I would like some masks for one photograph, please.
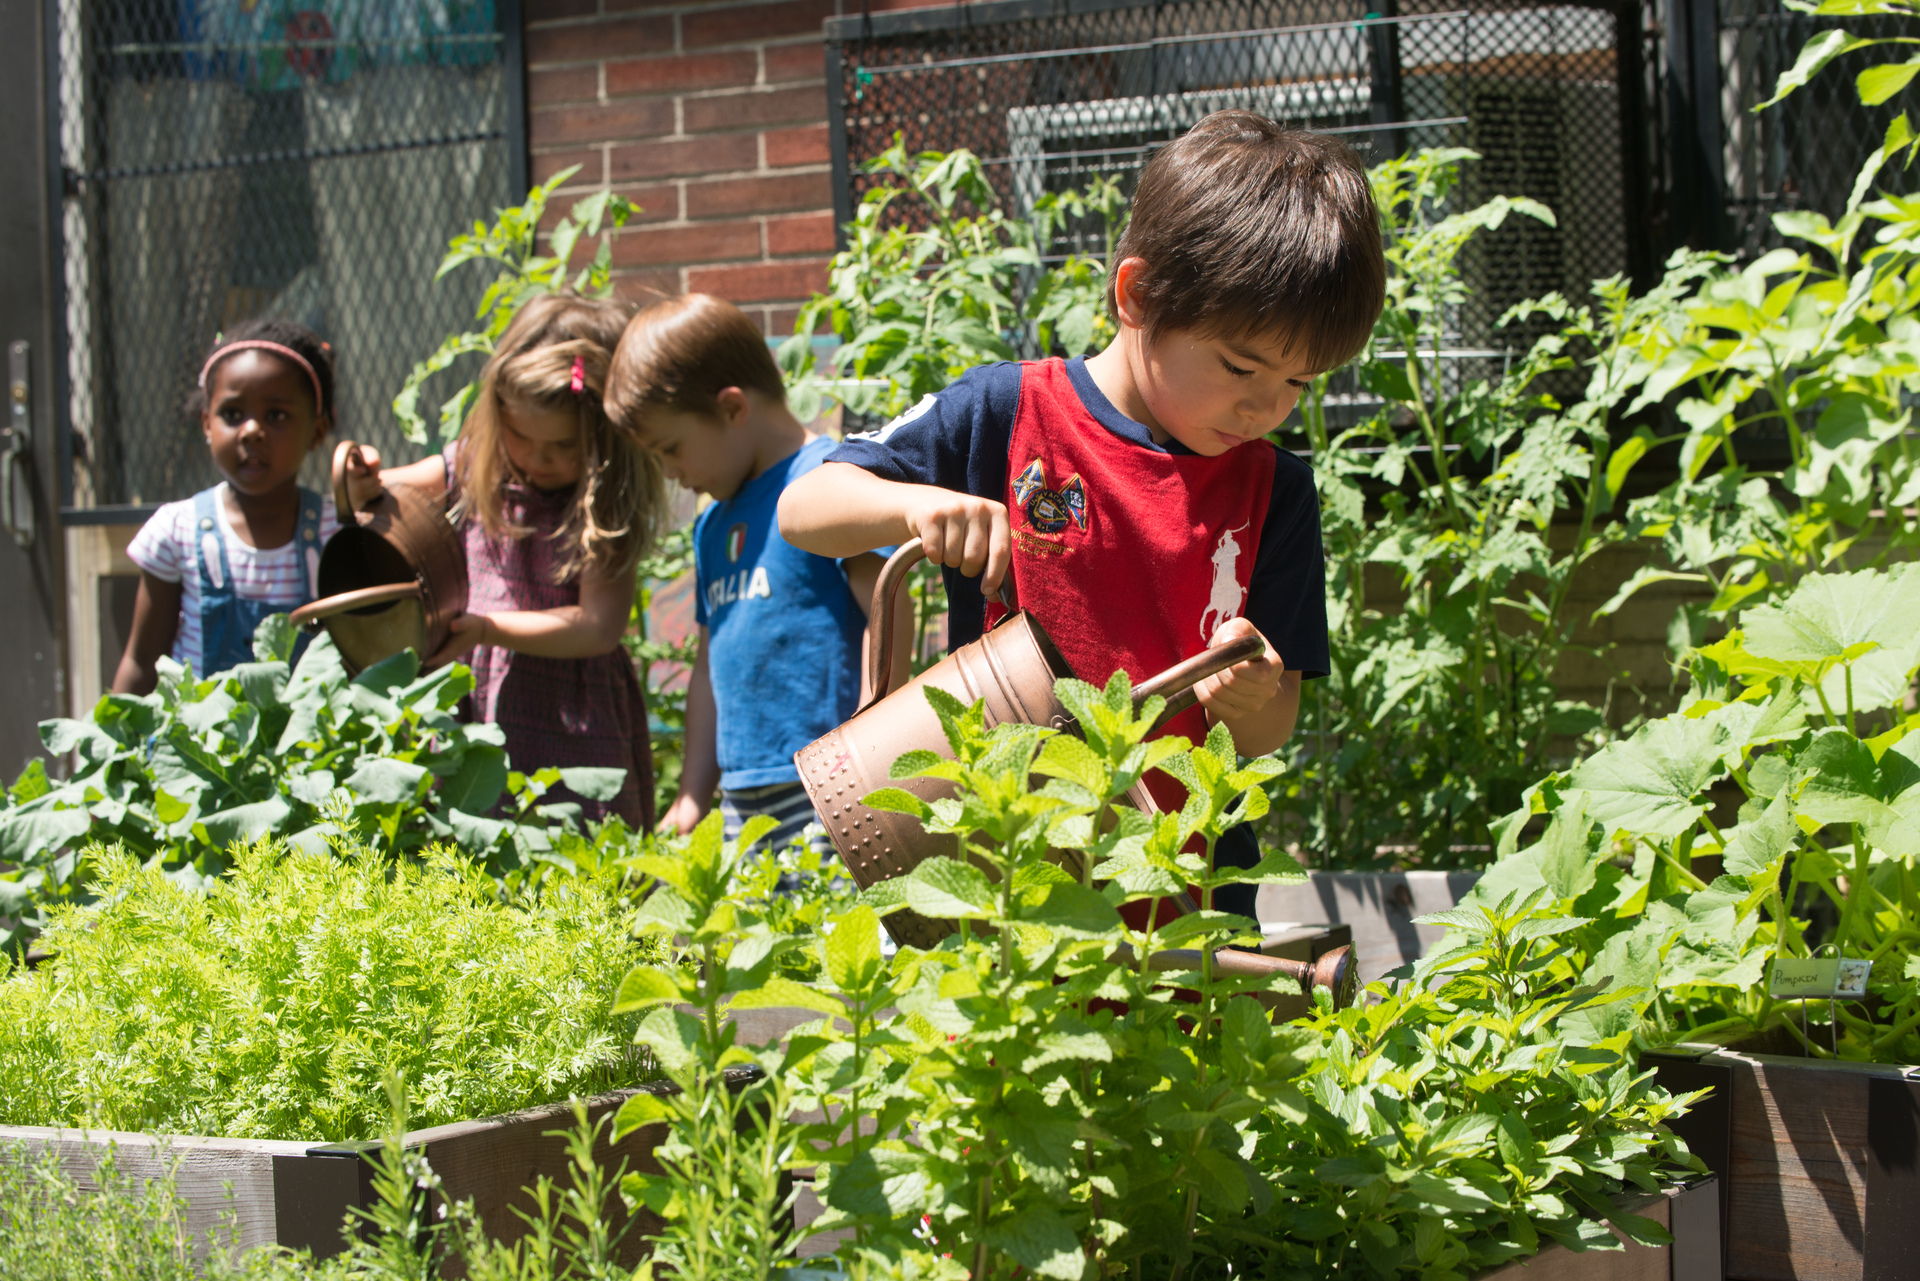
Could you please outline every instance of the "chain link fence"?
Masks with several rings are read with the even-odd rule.
[[[1623,106],[1623,83],[1637,108],[1638,58],[1621,59],[1622,34],[1613,8],[1514,4],[1467,10],[1432,1],[1377,8],[1351,0],[1218,0],[1116,5],[1076,12],[1015,0],[893,15],[850,17],[828,22],[828,39],[840,68],[833,137],[841,169],[837,213],[845,223],[867,189],[886,178],[862,170],[899,135],[909,151],[967,148],[981,156],[1008,212],[1025,216],[1042,194],[1083,186],[1094,173],[1112,178],[1129,192],[1149,153],[1213,110],[1241,106],[1291,125],[1341,135],[1369,163],[1416,147],[1467,146],[1483,158],[1467,166],[1458,200],[1472,205],[1497,194],[1533,197],[1556,211],[1557,227],[1518,218],[1481,237],[1467,266],[1471,292],[1452,320],[1447,364],[1454,377],[1483,376],[1530,343],[1532,332],[1495,323],[1512,304],[1553,291],[1581,298],[1593,279],[1633,270],[1638,129]],[[1104,251],[1097,225],[1068,226],[1046,250],[1051,256]],[[1331,388],[1342,417],[1363,415],[1372,405],[1355,387]]]
[[[284,317],[310,326],[331,343],[336,361],[337,434],[377,444],[389,459],[417,456],[397,430],[389,404],[411,366],[469,320],[480,283],[467,268],[436,284],[434,275],[449,238],[506,203],[523,174],[525,145],[518,126],[518,3],[488,0],[53,0],[58,36],[52,85],[62,172],[61,254],[65,292],[69,520],[136,518],[144,507],[187,496],[219,480],[197,425],[182,412],[205,351],[218,333],[252,316]],[[314,457],[301,482],[324,490],[325,457]]]
[[[1719,102],[1722,128],[1721,156],[1724,209],[1721,246],[1748,259],[1784,243],[1770,221],[1775,212],[1804,209],[1835,216],[1844,208],[1863,158],[1879,143],[1895,115],[1914,104],[1908,93],[1874,107],[1861,104],[1855,90],[1855,77],[1867,66],[1900,58],[1900,46],[1881,46],[1843,55],[1780,104],[1757,112],[1753,109],[1771,97],[1781,74],[1791,68],[1805,43],[1827,29],[1842,28],[1861,36],[1920,36],[1920,24],[1889,18],[1820,18],[1785,7],[1780,0],[1716,0],[1718,23]],[[1913,189],[1896,165],[1881,172],[1880,183],[1896,191]]]

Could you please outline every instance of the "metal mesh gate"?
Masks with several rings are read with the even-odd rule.
[[[983,157],[1009,212],[1025,214],[1042,192],[1079,186],[1097,171],[1129,188],[1148,153],[1214,109],[1242,106],[1293,125],[1340,133],[1368,160],[1421,146],[1465,145],[1485,157],[1467,168],[1464,199],[1475,202],[1497,193],[1532,196],[1557,211],[1559,227],[1514,222],[1483,238],[1468,269],[1475,289],[1458,319],[1457,342],[1468,365],[1499,359],[1498,350],[1527,340],[1492,324],[1510,304],[1554,290],[1581,296],[1592,279],[1634,269],[1645,252],[1631,239],[1638,159],[1638,43],[1633,32],[1624,45],[1613,8],[1516,4],[1461,10],[1433,2],[1373,7],[1353,0],[1212,0],[1067,6],[1016,0],[829,21],[829,75],[837,55],[840,93],[831,94],[842,223],[874,180],[859,168],[901,134],[909,150],[967,147]],[[1056,256],[1088,247],[1071,228],[1050,248]]]
[[[1720,245],[1746,259],[1784,243],[1771,224],[1771,215],[1782,210],[1811,209],[1834,216],[1845,206],[1861,161],[1880,141],[1893,117],[1913,100],[1904,94],[1876,107],[1862,106],[1855,92],[1854,79],[1864,67],[1901,58],[1900,46],[1881,46],[1843,55],[1782,103],[1757,113],[1752,109],[1771,96],[1781,73],[1792,67],[1804,43],[1821,32],[1839,26],[1861,36],[1920,35],[1920,24],[1885,18],[1818,18],[1786,8],[1779,0],[1714,0],[1717,7],[1723,220]],[[1881,183],[1896,190],[1912,190],[1896,166],[1890,166],[1880,174]]]
[[[141,507],[187,496],[218,480],[197,426],[181,413],[204,350],[218,332],[250,316],[280,316],[308,324],[331,342],[336,357],[337,432],[380,445],[389,458],[414,456],[395,428],[390,403],[412,364],[471,318],[477,283],[459,274],[436,285],[433,276],[448,239],[525,188],[516,0],[50,0],[61,186],[67,390],[63,504],[72,520],[136,518]],[[324,459],[312,460],[302,483],[321,484]]]

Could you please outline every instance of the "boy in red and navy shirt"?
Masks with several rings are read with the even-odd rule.
[[[929,558],[946,567],[951,646],[975,640],[1002,612],[994,596],[1010,569],[1023,607],[1035,615],[1076,674],[1097,685],[1122,668],[1137,682],[1207,648],[1256,633],[1268,651],[1202,683],[1197,706],[1164,727],[1198,742],[1212,723],[1225,722],[1243,755],[1271,753],[1290,737],[1302,682],[1328,672],[1323,562],[1314,479],[1306,462],[1267,443],[1312,378],[1358,354],[1383,306],[1385,272],[1377,215],[1365,173],[1344,145],[1240,111],[1222,111],[1156,153],[1139,180],[1130,222],[1112,258],[1107,293],[1119,336],[1097,357],[983,366],[874,433],[851,438],[781,497],[780,531],[794,545],[824,556],[846,556],[918,536]],[[1221,864],[1250,867],[1259,857],[1250,828],[1240,827],[1215,848]],[[1253,917],[1254,886],[1215,892],[1216,907]],[[1147,781],[1162,808],[1178,809],[1184,789],[1157,771]]]

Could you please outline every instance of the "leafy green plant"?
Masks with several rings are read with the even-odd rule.
[[[1586,920],[1565,938],[1562,974],[1569,982],[1618,978],[1661,994],[1639,1020],[1618,1025],[1649,1042],[1789,1037],[1810,1055],[1897,1062],[1920,1061],[1920,889],[1914,874],[1920,827],[1920,718],[1905,711],[1909,683],[1920,658],[1920,578],[1906,563],[1885,571],[1809,575],[1784,599],[1745,610],[1728,637],[1694,651],[1685,705],[1564,773],[1548,776],[1503,827],[1501,859],[1475,892],[1484,900],[1514,891],[1543,893]],[[1867,1002],[1837,1006],[1838,1026],[1810,1037],[1799,1004],[1769,995],[1772,963],[1827,948],[1874,963]],[[1537,842],[1519,849],[1519,834],[1534,814],[1549,819]],[[1743,799],[1732,816],[1712,793],[1730,785]]]
[[[1043,272],[1041,253],[1061,226],[1096,215],[1104,221],[1108,251],[1124,218],[1125,201],[1113,183],[1098,179],[1084,191],[1042,197],[1031,221],[1006,217],[978,158],[966,150],[908,155],[897,136],[893,147],[866,163],[865,170],[893,178],[869,189],[847,230],[848,248],[832,260],[829,290],[803,306],[779,355],[795,411],[804,421],[816,417],[824,400],[838,400],[856,413],[892,417],[981,363],[1015,359],[1030,330],[1043,350],[1077,355],[1104,347],[1112,332],[1104,311],[1104,262],[1078,254]],[[824,329],[839,337],[824,381],[818,369],[811,336]]]
[[[802,1160],[794,1076],[789,1070],[796,1048],[739,1046],[733,1024],[722,1020],[722,1008],[781,1003],[780,996],[799,996],[807,1007],[838,1013],[837,1003],[778,976],[778,957],[800,945],[798,937],[772,933],[749,903],[729,893],[751,859],[750,848],[777,824],[764,814],[747,820],[736,842],[722,840],[722,818],[716,811],[672,852],[638,856],[632,866],[661,882],[638,913],[640,928],[680,940],[694,965],[636,967],[622,979],[613,1008],[618,1012],[644,1012],[636,1038],[649,1048],[679,1092],[635,1095],[622,1106],[615,1122],[616,1138],[662,1120],[672,1122],[670,1138],[654,1149],[662,1174],[628,1174],[622,1191],[666,1219],[666,1231],[655,1240],[657,1259],[691,1280],[741,1276],[765,1277],[792,1246],[781,1224],[793,1201],[781,1175]]]
[[[468,261],[496,262],[503,271],[482,294],[475,312],[480,328],[447,337],[433,354],[414,366],[392,405],[405,437],[419,445],[428,443],[427,424],[417,405],[424,383],[466,355],[489,355],[521,306],[536,296],[568,290],[593,297],[611,294],[612,236],[639,209],[611,190],[600,190],[576,202],[548,234],[548,254],[538,253],[540,225],[551,196],[580,170],[572,165],[532,190],[522,205],[499,209],[493,227],[477,222],[472,233],[454,237],[436,275],[438,280]],[[457,436],[478,388],[470,380],[439,408],[439,437],[444,443]],[[596,253],[585,267],[574,273],[569,265],[582,237],[600,237]]]
[[[180,1223],[185,1201],[177,1193],[172,1175],[139,1181],[122,1171],[116,1152],[111,1148],[87,1170],[85,1186],[63,1164],[58,1149],[14,1143],[0,1153],[0,1276],[12,1281],[279,1281],[304,1275],[295,1261],[274,1251],[239,1252],[232,1232],[215,1229],[205,1240],[193,1241]]]
[[[1276,1184],[1272,1205],[1246,1222],[1221,1225],[1227,1239],[1249,1243],[1269,1274],[1468,1277],[1555,1241],[1573,1250],[1620,1248],[1606,1222],[1642,1244],[1664,1244],[1670,1237],[1657,1223],[1618,1208],[1623,1189],[1653,1192],[1676,1171],[1705,1169],[1664,1126],[1694,1099],[1673,1098],[1630,1065],[1625,1034],[1595,1039],[1592,1021],[1645,1006],[1653,994],[1617,980],[1576,987],[1561,981],[1561,938],[1587,922],[1554,914],[1538,892],[1421,919],[1454,926],[1448,940],[1398,981],[1369,989],[1370,1001],[1312,1018],[1319,1049],[1283,1107],[1255,1122],[1255,1162]]]
[[[1672,569],[1652,565],[1620,594],[1660,578],[1691,578],[1713,589],[1707,612],[1717,618],[1791,589],[1803,575],[1829,568],[1862,568],[1908,557],[1920,538],[1913,507],[1920,485],[1911,443],[1912,398],[1920,389],[1920,197],[1873,189],[1920,158],[1920,140],[1904,110],[1890,120],[1880,146],[1867,156],[1838,217],[1801,209],[1774,215],[1775,230],[1806,249],[1780,248],[1735,271],[1715,256],[1676,254],[1669,266],[1665,304],[1617,345],[1641,390],[1632,408],[1672,401],[1683,432],[1680,480],[1630,509],[1635,533],[1657,541]],[[1798,90],[1837,56],[1870,46],[1920,44],[1920,35],[1862,37],[1832,28],[1811,39],[1761,111]],[[1865,68],[1855,79],[1861,103],[1876,106],[1903,90],[1920,66],[1919,58]],[[1913,6],[1893,0],[1789,0],[1790,7],[1819,16],[1915,18]],[[1786,445],[1787,465],[1777,471],[1751,465],[1752,446],[1768,438]],[[1674,290],[1677,277],[1698,285]]]
[[[378,1137],[388,1120],[379,1082],[394,1069],[412,1081],[421,1125],[505,1112],[634,1082],[646,1067],[627,1048],[632,1022],[607,1015],[605,997],[623,972],[655,950],[630,938],[617,890],[618,872],[548,881],[520,907],[500,903],[494,882],[460,853],[435,848],[423,866],[389,859],[342,840],[339,851],[311,853],[266,841],[238,850],[234,869],[195,892],[121,849],[93,849],[101,902],[90,908],[61,908],[42,940],[52,959],[0,977],[0,1119],[7,1123],[271,1138],[340,1140]]]
[[[10,941],[17,944],[43,924],[51,903],[88,897],[87,851],[95,842],[113,844],[166,866],[188,882],[220,874],[231,843],[281,835],[302,848],[325,851],[335,835],[363,841],[381,854],[418,854],[431,841],[452,839],[499,876],[580,846],[578,806],[543,805],[545,790],[560,780],[583,796],[610,797],[622,781],[619,769],[512,770],[497,726],[459,721],[456,703],[472,688],[471,672],[457,663],[421,675],[409,650],[349,678],[329,638],[316,639],[290,673],[286,660],[292,640],[282,615],[262,625],[258,661],[203,679],[163,658],[160,683],[150,696],[106,694],[86,720],[51,720],[40,727],[50,753],[75,757],[71,775],[59,782],[37,761],[12,785],[0,810],[1,912],[19,920]],[[616,819],[591,838],[602,846],[623,842],[628,833]]]
[[[1793,67],[1781,76],[1773,96],[1755,110],[1772,106],[1809,82],[1818,72],[1835,59],[1860,49],[1884,44],[1920,45],[1920,36],[1859,36],[1842,29],[1829,29],[1810,39],[1800,52]],[[1785,0],[1789,8],[1820,17],[1881,17],[1911,20],[1920,19],[1920,10],[1899,0]],[[1866,67],[1856,75],[1856,93],[1863,104],[1878,105],[1901,93],[1920,71],[1920,53],[1903,61]]]
[[[1516,309],[1502,321],[1544,318],[1555,326],[1495,380],[1463,379],[1444,366],[1450,319],[1468,294],[1459,263],[1476,236],[1521,216],[1552,223],[1553,213],[1533,201],[1498,197],[1472,209],[1457,210],[1458,169],[1476,153],[1448,148],[1388,161],[1370,171],[1385,223],[1389,272],[1387,306],[1352,376],[1381,402],[1369,419],[1337,433],[1327,423],[1328,374],[1302,400],[1301,422],[1313,452],[1327,554],[1332,675],[1307,687],[1286,781],[1276,794],[1275,840],[1296,841],[1323,866],[1369,870],[1399,862],[1429,866],[1478,865],[1486,860],[1491,819],[1507,811],[1551,759],[1604,740],[1608,708],[1562,696],[1555,675],[1568,654],[1605,652],[1577,644],[1569,591],[1584,565],[1624,534],[1608,520],[1628,471],[1648,447],[1644,436],[1613,446],[1613,416],[1634,385],[1615,360],[1595,361],[1582,398],[1566,407],[1540,389],[1543,376],[1572,368],[1577,350],[1612,350],[1659,302],[1632,298],[1621,278],[1596,283],[1594,305],[1576,307],[1556,295]],[[1405,603],[1391,610],[1367,598],[1368,566],[1394,569]]]
[[[1376,1006],[1276,1028],[1262,1001],[1296,993],[1290,980],[1221,977],[1215,949],[1247,938],[1251,922],[1209,909],[1210,889],[1230,879],[1298,880],[1292,859],[1273,855],[1249,873],[1211,866],[1220,834],[1264,815],[1271,761],[1242,767],[1223,728],[1203,746],[1146,737],[1162,700],[1133,708],[1125,673],[1101,689],[1065,680],[1055,690],[1080,727],[1072,736],[1022,724],[984,728],[982,710],[930,691],[952,757],[913,752],[894,763],[893,777],[941,779],[954,793],[929,805],[901,788],[869,794],[868,803],[918,815],[928,831],[954,836],[963,857],[930,859],[836,915],[823,939],[778,934],[740,892],[745,862],[712,825],[642,868],[663,880],[642,916],[692,949],[698,969],[638,968],[623,981],[617,1009],[651,1009],[640,1030],[685,1092],[631,1103],[622,1128],[667,1121],[676,1137],[662,1174],[631,1184],[668,1222],[675,1269],[700,1277],[759,1276],[780,1255],[763,1245],[778,1164],[812,1165],[828,1210],[815,1229],[852,1228],[840,1261],[855,1276],[960,1277],[1273,1274],[1462,1277],[1466,1266],[1530,1253],[1514,1223],[1579,1249],[1618,1244],[1585,1218],[1598,1211],[1649,1240],[1659,1231],[1618,1212],[1606,1198],[1692,1162],[1661,1125],[1682,1106],[1621,1066],[1624,1039],[1570,1050],[1558,1035],[1561,1021],[1633,997],[1629,989],[1554,995],[1531,987],[1563,925],[1525,903],[1483,926],[1488,940],[1434,965]],[[902,907],[958,925],[938,947],[882,957],[877,935],[883,916]],[[742,1046],[725,1012],[779,1005],[818,1013],[777,1046]],[[1181,813],[1147,816],[1114,803],[1151,767],[1181,777],[1192,797]],[[1194,885],[1202,911],[1130,925],[1117,909]],[[778,955],[801,946],[819,956],[821,980],[802,984],[780,973]],[[1168,947],[1192,948],[1191,968],[1158,973],[1148,959]],[[731,1091],[724,1078],[730,1064],[758,1071]],[[778,1122],[797,1108],[821,1119],[797,1129]]]

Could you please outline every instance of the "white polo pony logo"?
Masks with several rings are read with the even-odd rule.
[[[1233,535],[1247,528],[1245,524],[1235,530],[1223,531],[1212,555],[1213,575],[1209,600],[1200,622],[1202,644],[1210,641],[1218,627],[1239,616],[1246,592],[1240,585],[1235,568],[1242,550]]]

